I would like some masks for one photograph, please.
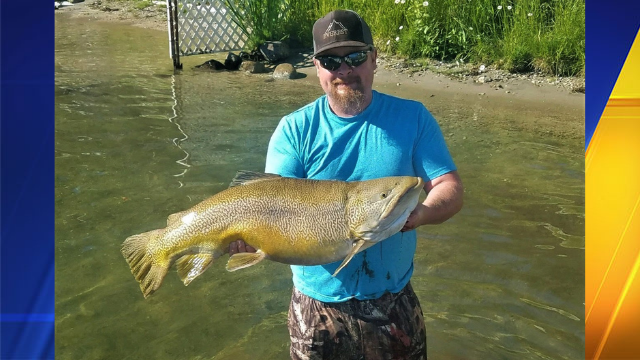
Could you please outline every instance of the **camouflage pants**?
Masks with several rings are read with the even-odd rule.
[[[324,303],[308,297],[294,288],[288,316],[288,326],[291,339],[290,357],[295,360],[314,360],[319,359],[342,360],[385,360],[389,359],[426,360],[426,333],[422,310],[410,283],[402,290],[398,294],[386,293],[378,299],[361,301],[354,299],[340,303]]]

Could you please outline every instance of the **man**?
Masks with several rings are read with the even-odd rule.
[[[289,313],[290,351],[292,359],[426,359],[426,335],[422,311],[409,282],[413,269],[413,258],[416,247],[416,227],[427,224],[438,224],[448,219],[461,209],[463,188],[437,123],[421,103],[389,96],[372,90],[377,54],[368,25],[356,12],[338,9],[318,20],[313,26],[314,62],[320,83],[326,95],[283,118],[271,138],[266,158],[266,171],[288,177],[353,181],[400,175],[421,176],[425,181],[426,199],[413,211],[401,232],[356,255],[336,276],[332,275],[341,262],[318,266],[292,266],[294,288]],[[255,250],[241,242],[230,244],[230,253]]]

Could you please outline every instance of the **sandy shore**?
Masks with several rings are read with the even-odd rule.
[[[576,77],[557,78],[535,74],[511,74],[489,67],[484,72],[479,71],[478,65],[466,64],[444,63],[433,61],[426,66],[418,65],[414,62],[379,53],[376,75],[376,86],[384,88],[394,87],[394,92],[399,94],[412,92],[466,95],[486,98],[487,102],[503,103],[514,102],[530,103],[542,108],[559,108],[573,112],[581,112],[584,108],[584,78]],[[63,13],[73,17],[83,17],[98,21],[121,22],[141,27],[167,32],[166,7],[152,6],[142,10],[132,7],[131,3],[114,0],[86,0],[71,6],[60,7],[55,13]],[[294,64],[299,72],[306,75],[306,81],[317,81],[314,67],[310,66],[310,51],[301,51],[287,60]],[[210,58],[223,59],[227,54],[214,54]]]

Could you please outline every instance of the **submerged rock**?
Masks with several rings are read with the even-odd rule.
[[[273,63],[285,59],[290,56],[290,51],[289,46],[285,43],[278,41],[268,41],[259,46],[260,51],[268,62]]]
[[[295,77],[297,73],[294,66],[291,64],[287,63],[283,63],[278,65],[275,69],[273,73],[273,78],[278,79],[290,79],[295,78]]]
[[[212,59],[200,65],[195,66],[195,68],[214,70],[222,70],[226,69],[224,64],[219,61]]]
[[[231,52],[229,52],[227,57],[224,63],[224,67],[228,70],[238,70],[242,62],[242,59],[237,55]]]
[[[266,60],[263,55],[259,51],[255,50],[253,50],[250,52],[241,51],[239,54],[240,58],[245,61],[250,60],[255,62],[264,61]]]
[[[249,73],[263,73],[267,70],[265,70],[265,66],[263,62],[259,62],[247,60],[245,60],[241,63],[240,68],[240,70]]]

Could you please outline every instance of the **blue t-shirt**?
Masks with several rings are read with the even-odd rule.
[[[336,115],[331,111],[326,95],[283,118],[272,135],[268,148],[265,171],[288,177],[345,181],[366,180],[389,176],[421,176],[426,182],[456,169],[437,122],[421,103],[374,92],[371,104],[361,113],[353,117],[343,118]],[[306,295],[324,302],[342,302],[354,297],[361,300],[377,298],[387,291],[397,293],[408,283],[413,271],[413,258],[416,247],[416,231],[411,231],[397,234],[355,255],[348,265],[334,277],[332,275],[342,261],[316,266],[291,266],[295,287]]]

